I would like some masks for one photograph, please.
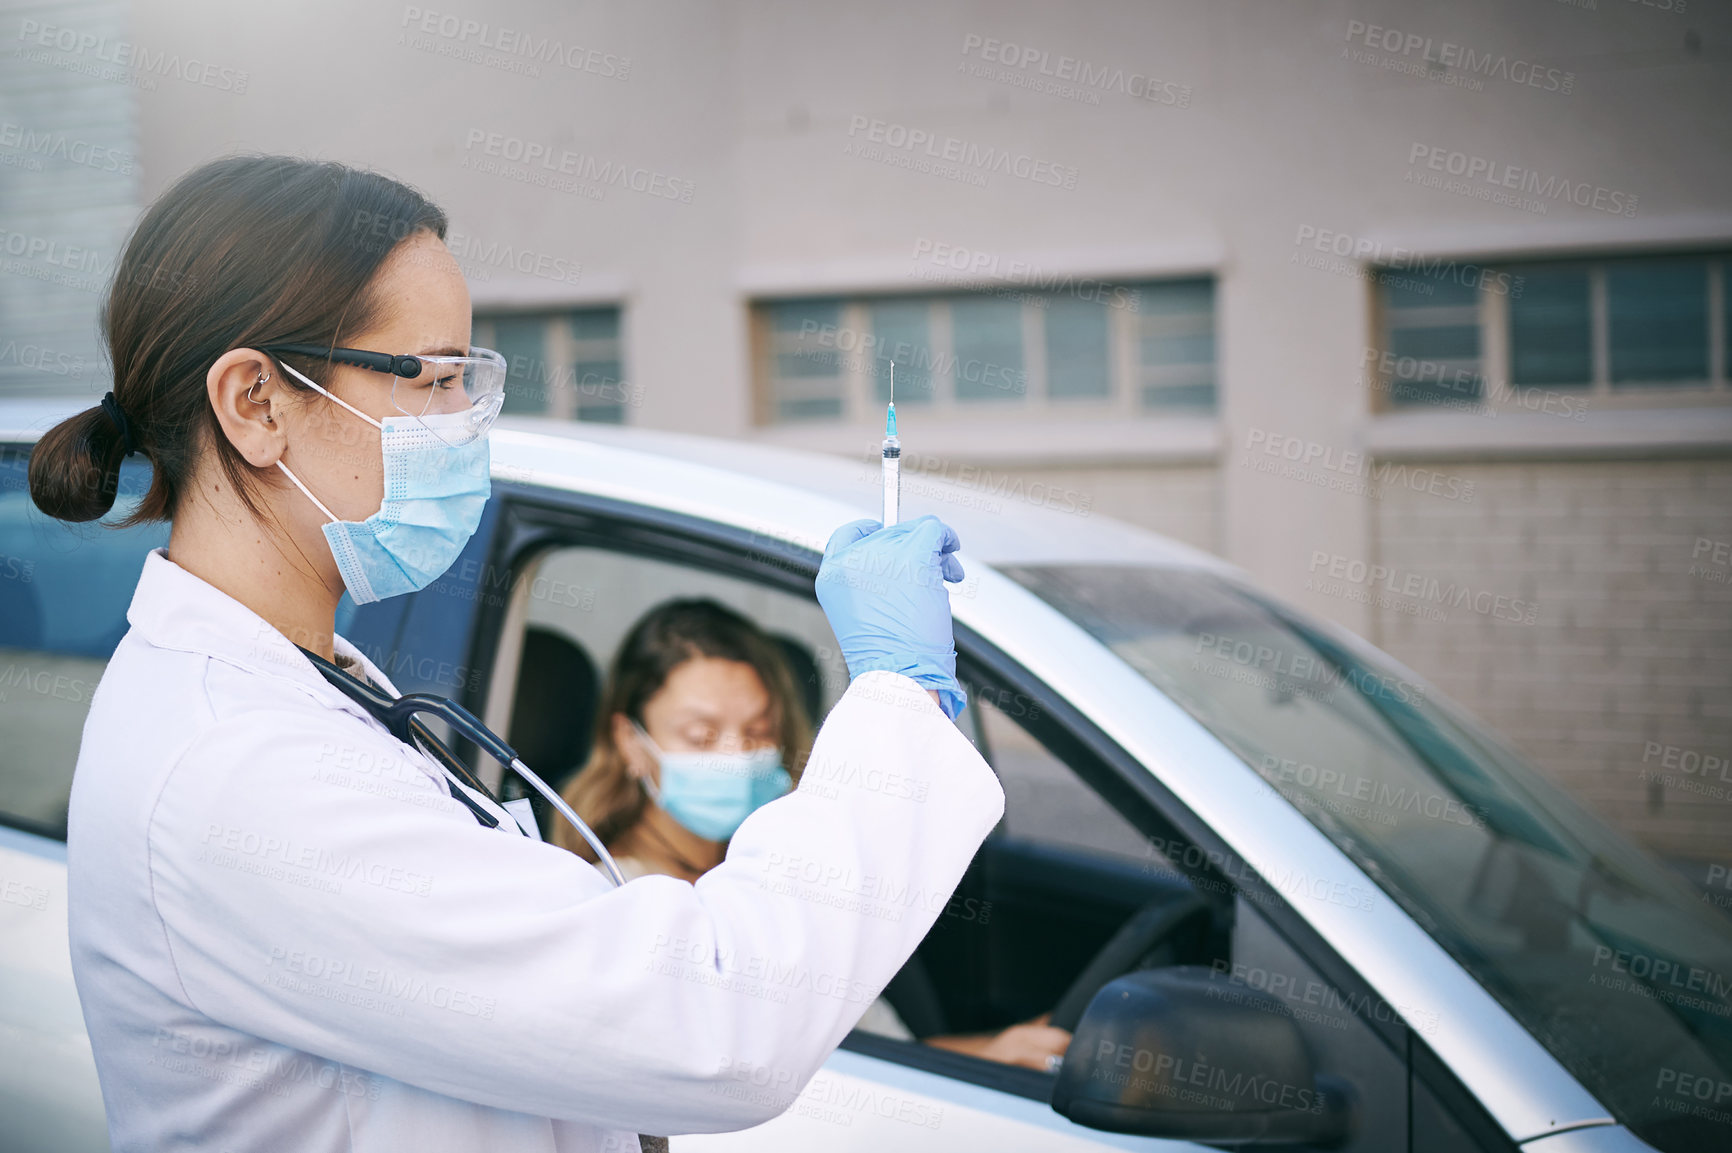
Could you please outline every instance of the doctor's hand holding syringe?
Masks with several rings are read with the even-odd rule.
[[[883,505],[882,521],[861,519],[839,528],[828,541],[816,586],[817,596],[834,630],[852,678],[869,671],[899,672],[925,687],[952,721],[966,705],[966,694],[955,678],[955,654],[948,596],[943,582],[962,582],[965,572],[955,554],[961,543],[954,530],[930,514],[905,523],[900,520],[899,484],[901,447],[894,404],[894,364],[892,360],[885,436],[881,446]]]

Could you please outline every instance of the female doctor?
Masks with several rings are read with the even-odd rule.
[[[949,893],[1004,806],[997,780],[951,721],[962,706],[943,579],[960,579],[955,535],[931,517],[876,531],[873,521],[843,526],[828,545],[817,588],[854,680],[818,735],[812,755],[879,765],[921,783],[922,803],[860,790],[829,799],[799,787],[747,818],[720,864],[694,883],[649,876],[618,889],[581,858],[525,835],[501,808],[451,778],[327,682],[302,648],[396,693],[378,669],[333,629],[340,594],[362,603],[423,588],[446,569],[475,529],[489,489],[486,432],[501,398],[503,363],[470,345],[470,302],[438,208],[401,183],[340,165],[277,157],[232,157],[186,174],[145,213],[123,254],[102,318],[115,376],[112,394],[44,435],[30,462],[31,496],[47,514],[87,522],[111,509],[122,458],[139,451],[153,463],[152,485],[130,521],[170,520],[169,546],[147,556],[122,639],[91,703],[72,790],[68,845],[72,961],[116,1150],[632,1150],[638,1135],[743,1129],[782,1112],[924,937],[942,900],[875,908],[875,891]],[[772,990],[717,979],[744,969],[774,974]]]

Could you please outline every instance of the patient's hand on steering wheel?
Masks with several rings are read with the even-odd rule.
[[[925,1044],[1002,1063],[1018,1065],[1046,1072],[1051,1070],[1050,1056],[1063,1056],[1071,1040],[1071,1032],[1047,1024],[1051,1013],[1045,1013],[1027,1022],[1011,1026],[997,1033],[928,1037]]]

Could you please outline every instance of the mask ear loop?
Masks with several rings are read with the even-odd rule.
[[[628,716],[629,722],[639,737],[647,746],[659,766],[663,754],[658,745],[648,734],[641,724]],[[636,778],[640,786],[650,798],[659,806],[662,802],[659,787],[646,775],[638,775]]]
[[[294,474],[280,459],[275,463],[303,494],[313,503],[333,522],[340,522],[340,518],[336,517]]]
[[[311,388],[383,431],[383,424],[356,409],[291,366],[279,361],[281,367]],[[342,521],[326,507],[280,459],[275,464],[313,504],[333,522]],[[248,399],[252,400],[252,387],[269,380],[269,374],[265,374],[248,390]],[[254,403],[266,403],[255,399]]]
[[[381,422],[355,408],[286,363],[279,361],[281,367],[301,381],[321,394],[382,431],[384,427]]]

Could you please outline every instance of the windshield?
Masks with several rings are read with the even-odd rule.
[[[1218,737],[1356,862],[1484,985],[1623,1123],[1661,1150],[1683,1152],[1732,1119],[1732,922],[1702,904],[1679,880],[1572,802],[1520,759],[1396,667],[1366,660],[1318,629],[1221,576],[1193,571],[1100,566],[1023,566],[1002,570],[1095,636]]]

